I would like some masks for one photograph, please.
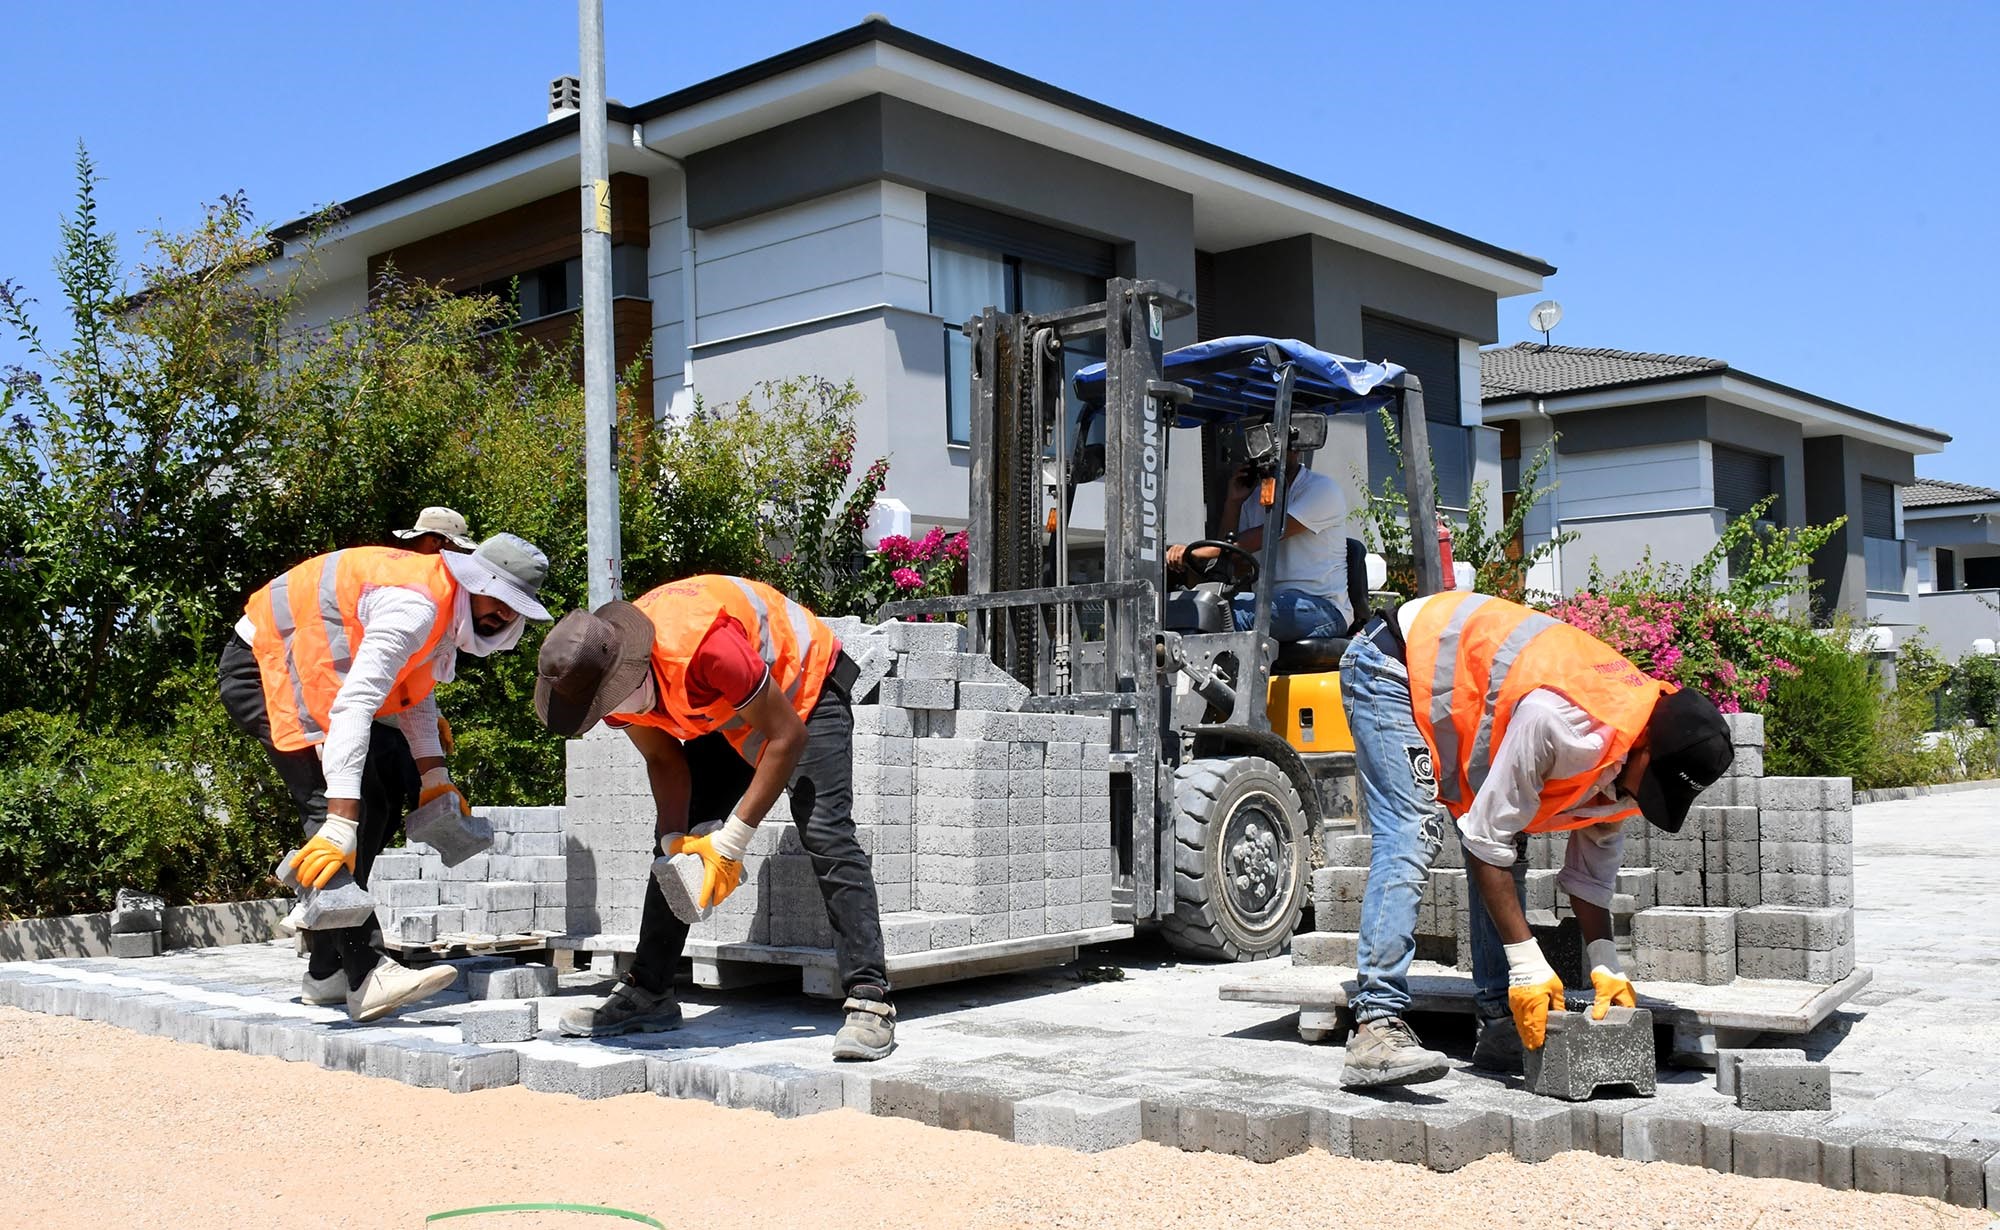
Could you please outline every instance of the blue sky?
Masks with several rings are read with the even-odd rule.
[[[2000,117],[1999,4],[1720,4],[1104,4],[1021,2],[1005,7],[875,0],[898,25],[1165,124],[1559,266],[1546,291],[1566,306],[1558,342],[1705,355],[1849,404],[1949,431],[1957,441],[1919,473],[2000,487],[2000,425],[1980,365],[1991,361],[2000,276],[1993,135]],[[0,136],[0,272],[47,301],[57,222],[71,199],[70,163],[80,138],[100,163],[106,221],[131,241],[147,226],[190,224],[201,200],[244,188],[261,217],[276,222],[426,168],[539,123],[547,78],[576,68],[574,6],[563,2],[409,0],[304,6],[212,0],[202,5],[73,2],[10,8],[0,61],[14,116]],[[853,24],[868,8],[806,3],[698,5],[606,0],[610,94],[636,103]],[[1502,341],[1526,339],[1529,296],[1501,304]]]

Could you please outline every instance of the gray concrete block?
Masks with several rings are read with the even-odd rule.
[[[1852,1186],[1851,1147],[1823,1143],[1821,1135],[1826,1129],[1815,1115],[1760,1115],[1748,1117],[1736,1126],[1733,1133],[1732,1172],[1746,1177],[1787,1179],[1845,1189]]]
[[[1017,681],[1008,679],[1004,681],[962,682],[957,685],[957,703],[962,711],[978,711],[1009,712],[1018,710],[1030,694],[1030,689]]]
[[[1649,1096],[1654,1091],[1656,1072],[1652,1019],[1650,1010],[1611,1008],[1603,1021],[1592,1021],[1588,1012],[1550,1013],[1546,1043],[1541,1049],[1526,1051],[1525,1089],[1538,1094],[1576,1102],[1587,1098],[1600,1086],[1626,1084]]]
[[[1098,1097],[1077,1093],[1053,1093],[1017,1101],[1013,1109],[1013,1139],[1020,1144],[1053,1146],[1084,1152],[1098,1152],[1134,1143],[1141,1139],[1141,1103],[1139,1099]]]
[[[116,891],[110,922],[111,934],[131,934],[162,931],[166,906],[164,899],[159,896],[127,888],[121,888]]]
[[[506,881],[493,881],[474,885],[469,888],[466,899],[467,908],[494,911],[522,909],[532,910],[535,906],[535,884],[528,882]]]
[[[1572,1116],[1569,1108],[1561,1105],[1537,1104],[1511,1107],[1508,1112],[1510,1151],[1520,1161],[1531,1163],[1544,1161],[1573,1148]]]
[[[1733,951],[1737,945],[1734,910],[1699,907],[1661,907],[1642,910],[1633,916],[1632,937],[1635,946],[1679,952],[1720,954]]]
[[[1352,1156],[1358,1160],[1394,1161],[1417,1165],[1426,1164],[1427,1146],[1424,1119],[1414,1107],[1384,1106],[1356,1112],[1351,1119]]]
[[[1725,985],[1738,976],[1736,949],[1726,953],[1690,952],[1635,944],[1630,972],[1639,981],[1687,983],[1701,985]]]
[[[793,1065],[772,1063],[741,1067],[716,1065],[718,1069],[716,1103],[732,1108],[760,1110],[781,1118],[792,1118],[843,1108],[845,1081],[840,1072],[811,1070]]]
[[[1651,868],[1623,868],[1617,872],[1616,891],[1633,897],[1641,910],[1653,907],[1656,903],[1656,871]]]
[[[1355,967],[1358,955],[1358,933],[1318,931],[1294,935],[1292,942],[1293,964],[1304,966],[1334,966]]]
[[[1765,905],[1822,906],[1852,906],[1854,902],[1852,875],[1765,873],[1760,876],[1760,892]]]
[[[408,943],[430,943],[435,941],[439,933],[438,913],[435,909],[403,913],[397,918],[396,935],[402,941]]]
[[[1654,880],[1656,907],[1701,907],[1706,900],[1702,874],[1699,870],[1679,871],[1657,870]]]
[[[538,1053],[521,1053],[519,1061],[519,1084],[537,1092],[561,1093],[590,1100],[646,1091],[648,1080],[646,1059],[639,1057],[602,1062],[583,1062],[565,1057],[554,1057]]]
[[[931,1126],[937,1126],[939,1115],[939,1089],[917,1076],[875,1078],[871,1083],[871,1113],[877,1116],[908,1119]]]
[[[371,874],[370,896],[380,905],[395,910],[435,907],[440,904],[440,885],[438,881],[411,880],[395,880],[379,881]]]
[[[1744,1065],[1767,1063],[1788,1064],[1802,1064],[1807,1061],[1803,1050],[1784,1048],[1719,1048],[1716,1052],[1716,1089],[1719,1094],[1732,1097],[1736,1095],[1738,1073]]]
[[[461,1040],[469,1044],[525,1041],[535,1036],[538,1028],[536,1003],[528,1003],[475,1009],[466,1013],[460,1020]]]
[[[1449,1173],[1491,1154],[1508,1152],[1511,1124],[1506,1115],[1498,1111],[1475,1107],[1448,1106],[1428,1109],[1424,1112],[1425,1162],[1432,1170]]]
[[[1732,745],[1737,748],[1750,747],[1762,747],[1765,743],[1765,723],[1763,714],[1751,713],[1734,713],[1722,715],[1730,733]]]
[[[465,980],[469,997],[475,1000],[526,999],[557,994],[557,975],[552,965],[524,964],[492,968],[473,968],[466,973]]]
[[[890,678],[882,680],[877,690],[883,703],[913,710],[950,710],[956,707],[958,683],[947,679],[902,679]]]
[[[950,653],[962,653],[968,650],[968,631],[962,624],[940,621],[931,622],[891,620],[877,626],[888,639],[890,648],[900,654],[935,652]]]
[[[370,868],[370,883],[379,886],[391,881],[423,879],[424,859],[419,853],[405,849],[391,849],[377,855]]]
[[[447,794],[409,813],[404,819],[404,829],[409,841],[422,843],[433,848],[446,867],[454,867],[488,850],[493,843],[493,830],[486,816],[476,813],[469,815],[460,812],[453,797]]]
[[[162,932],[158,930],[132,932],[113,932],[110,937],[112,956],[122,959],[156,957],[162,952]]]
[[[299,889],[299,902],[291,916],[301,929],[339,929],[363,924],[375,913],[375,904],[371,895],[356,882],[351,874],[341,870],[323,889]],[[291,855],[287,855],[280,865],[288,871]]]
[[[1831,1110],[1831,1069],[1826,1064],[1799,1062],[1788,1063],[1765,1061],[1739,1065],[1736,1080],[1736,1100],[1739,1108],[1750,1111]]]

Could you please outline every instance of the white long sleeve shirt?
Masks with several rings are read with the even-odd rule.
[[[401,670],[423,647],[441,613],[430,597],[411,589],[380,586],[364,592],[357,609],[363,635],[354,649],[353,661],[333,702],[326,738],[318,747],[329,799],[358,799],[369,745],[369,724],[376,719]],[[442,757],[435,697],[429,696],[395,716],[415,758]],[[456,653],[455,639],[447,634],[432,653],[439,659]],[[255,629],[246,616],[237,626],[237,634],[247,643],[254,643]]]
[[[1492,866],[1511,867],[1515,860],[1514,840],[1536,816],[1543,787],[1550,781],[1585,773],[1598,763],[1612,731],[1554,690],[1538,687],[1518,701],[1505,734],[1494,751],[1490,772],[1458,826],[1468,851]],[[1557,882],[1571,897],[1609,908],[1622,858],[1623,826],[1617,822],[1592,824],[1569,830],[1566,858]],[[1624,763],[1622,759],[1600,773],[1597,791],[1584,807],[1616,806],[1614,782]],[[1406,636],[1421,599],[1402,607],[1400,622]]]

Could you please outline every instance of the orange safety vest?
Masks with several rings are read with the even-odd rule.
[[[1597,763],[1585,772],[1544,783],[1536,814],[1525,831],[1548,832],[1622,820],[1638,813],[1633,807],[1571,814],[1585,801],[1605,769],[1623,758],[1646,728],[1658,698],[1676,690],[1673,685],[1650,678],[1605,643],[1575,627],[1522,605],[1486,595],[1446,592],[1425,600],[1406,635],[1406,657],[1415,722],[1430,748],[1441,801],[1453,816],[1464,816],[1491,769],[1493,752],[1503,741],[1517,703],[1538,687],[1557,692],[1613,732]]]
[[[818,617],[770,586],[735,576],[698,575],[659,586],[633,602],[652,622],[655,635],[652,662],[659,693],[658,706],[647,714],[611,714],[622,722],[661,729],[684,742],[719,730],[749,764],[757,764],[766,739],[724,699],[703,706],[694,705],[687,692],[687,670],[703,639],[722,615],[734,617],[754,640],[776,686],[803,720],[810,715],[833,668],[840,645],[831,629]]]
[[[403,665],[377,716],[399,713],[427,697],[437,685],[430,663],[450,627],[458,586],[442,559],[395,548],[370,546],[338,550],[305,561],[252,594],[246,613],[257,631],[251,647],[258,661],[273,743],[280,751],[296,751],[322,742],[331,724],[331,709],[365,631],[357,612],[366,593],[384,587],[404,587],[431,598],[440,612],[424,645]]]

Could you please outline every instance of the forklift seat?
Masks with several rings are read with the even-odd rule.
[[[1272,672],[1278,675],[1305,674],[1336,670],[1353,634],[1369,617],[1369,593],[1366,574],[1366,545],[1358,539],[1348,538],[1346,542],[1346,564],[1348,599],[1353,618],[1342,635],[1280,643]]]

